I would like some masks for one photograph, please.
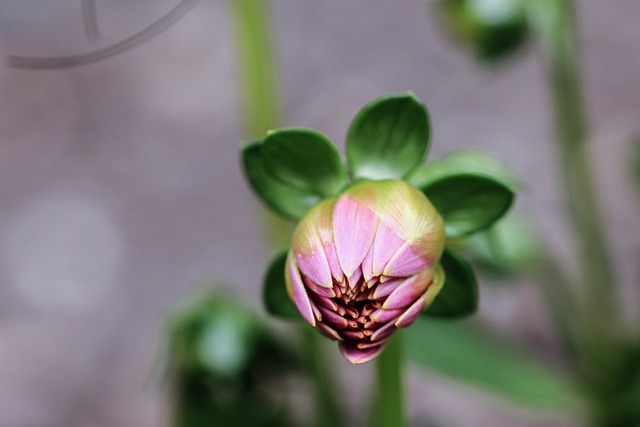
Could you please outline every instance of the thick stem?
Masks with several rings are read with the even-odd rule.
[[[404,386],[403,382],[404,374],[403,364],[402,345],[400,333],[396,333],[383,351],[376,360],[376,369],[377,387],[374,401],[373,416],[370,424],[376,427],[406,427],[404,400]]]
[[[308,364],[308,367],[314,379],[314,396],[317,407],[315,423],[315,427],[341,427],[345,425],[345,421],[341,406],[338,400],[339,396],[338,389],[334,383],[333,376],[328,368],[326,358],[323,352],[322,344],[327,340],[316,331],[310,328],[305,323],[301,330],[303,337],[302,343],[304,344],[304,357]]]

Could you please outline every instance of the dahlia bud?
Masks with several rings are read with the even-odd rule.
[[[443,274],[436,267],[444,248],[444,222],[428,199],[420,191],[401,180],[369,181],[365,180],[355,184],[337,198],[323,201],[308,212],[295,230],[285,272],[288,293],[305,321],[330,338],[339,341],[342,354],[353,364],[364,363],[376,357],[396,330],[411,324],[422,310],[430,304],[442,286]]]

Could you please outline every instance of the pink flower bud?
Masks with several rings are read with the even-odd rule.
[[[376,357],[397,328],[409,326],[422,310],[428,306],[442,287],[444,277],[437,265],[444,247],[444,221],[423,193],[401,180],[362,181],[355,184],[337,198],[325,200],[310,210],[296,228],[286,266],[287,291],[305,321],[330,338],[339,341],[342,354],[353,364],[364,363]]]

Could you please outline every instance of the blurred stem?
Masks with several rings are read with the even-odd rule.
[[[265,0],[231,0],[232,9],[234,14],[236,33],[238,66],[241,79],[241,87],[245,137],[251,141],[263,138],[268,130],[274,129],[282,125],[281,105],[278,82],[276,76],[275,57],[269,22],[268,6],[269,2]],[[292,228],[288,222],[273,214],[265,208],[260,207],[263,232],[270,246],[270,252],[274,253],[289,245]]]
[[[281,103],[276,75],[275,58],[272,39],[269,25],[268,10],[269,1],[265,0],[231,0],[234,9],[238,58],[242,81],[244,113],[246,133],[250,139],[262,138],[267,131],[281,126]]]
[[[376,370],[377,380],[374,403],[374,407],[372,412],[373,416],[370,424],[376,427],[405,427],[406,425],[404,402],[404,394],[403,381],[404,375],[401,334],[397,332],[386,346],[384,350],[376,359]]]
[[[306,324],[301,327],[304,348],[303,353],[304,360],[309,364],[309,368],[315,380],[314,385],[314,394],[316,405],[316,421],[315,425],[318,427],[341,427],[345,425],[343,413],[338,398],[337,388],[333,381],[333,377],[327,365],[322,346],[326,339]]]
[[[554,113],[557,149],[563,173],[565,192],[578,257],[579,283],[581,288],[580,313],[580,336],[582,355],[587,375],[594,375],[604,382],[615,365],[614,335],[610,334],[619,328],[614,274],[604,233],[601,215],[594,187],[588,148],[587,116],[585,111],[574,8],[572,0],[538,0],[530,2],[534,27],[538,32],[543,54],[546,59]]]

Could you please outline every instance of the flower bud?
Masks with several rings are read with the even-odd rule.
[[[305,321],[330,338],[339,341],[342,354],[353,364],[365,363],[378,355],[397,328],[409,326],[422,310],[429,305],[442,286],[444,277],[436,268],[444,247],[444,221],[423,193],[401,180],[369,181],[365,180],[355,184],[337,198],[323,201],[308,212],[295,230],[285,272],[288,293]]]

